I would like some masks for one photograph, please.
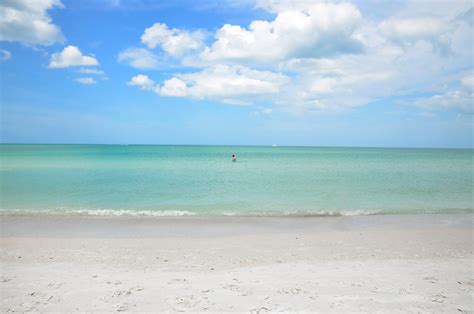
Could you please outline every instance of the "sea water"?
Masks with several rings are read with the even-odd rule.
[[[19,145],[1,144],[0,149],[0,208],[3,213],[35,213],[121,215],[349,215],[396,213],[473,212],[473,149],[353,148],[303,147],[213,146],[121,145]],[[237,154],[237,162],[231,162],[231,154]]]

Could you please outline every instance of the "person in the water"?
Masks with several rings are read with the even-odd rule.
[[[237,161],[237,158],[235,154],[233,154],[231,159],[233,162]]]

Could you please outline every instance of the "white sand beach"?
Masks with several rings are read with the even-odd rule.
[[[1,312],[22,311],[60,312],[93,311],[240,312],[315,311],[324,312],[373,311],[394,312],[400,311],[421,312],[472,312],[474,291],[473,256],[473,214],[433,214],[429,215],[411,215],[339,217],[142,217],[26,216],[1,216]]]

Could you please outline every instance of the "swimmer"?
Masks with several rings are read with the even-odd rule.
[[[235,154],[233,154],[231,158],[231,159],[233,162],[237,161],[237,158]]]

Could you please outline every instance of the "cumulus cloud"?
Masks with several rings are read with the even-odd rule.
[[[216,34],[216,41],[201,54],[202,59],[209,61],[221,60],[266,62],[296,57],[317,57],[337,55],[343,53],[349,53],[360,52],[362,48],[361,44],[354,33],[361,20],[361,14],[354,5],[347,3],[314,3],[301,8],[282,7],[273,21],[256,20],[251,23],[248,28],[227,24],[218,30]]]
[[[158,57],[155,54],[148,50],[143,48],[139,48],[131,47],[119,53],[118,57],[118,61],[127,63],[133,67],[139,69],[156,69],[159,65]]]
[[[131,78],[131,80],[126,84],[132,86],[136,86],[144,90],[151,90],[151,91],[157,88],[158,88],[159,91],[159,86],[157,86],[155,82],[148,77],[147,75],[140,74]]]
[[[401,41],[414,41],[422,39],[430,39],[438,37],[438,35],[447,30],[444,21],[430,17],[422,17],[420,18],[391,18],[382,22],[380,25],[382,32],[388,37]]]
[[[205,45],[199,36],[193,37],[191,31],[183,31],[158,23],[145,30],[141,40],[150,49],[161,48],[165,55],[171,55],[178,64],[200,69],[191,73],[175,73],[162,82],[155,82],[146,76],[128,83],[154,92],[162,96],[207,99],[238,105],[260,104],[265,101],[266,112],[276,109],[291,112],[326,111],[341,111],[383,100],[389,101],[395,97],[410,99],[417,106],[424,109],[435,108],[470,111],[469,99],[472,95],[473,76],[472,71],[473,10],[471,0],[460,0],[455,2],[435,1],[428,6],[424,0],[410,0],[392,3],[389,10],[367,15],[368,5],[358,6],[340,1],[257,0],[257,6],[272,13],[274,17],[267,20],[255,20],[246,27],[239,25],[226,24],[217,29],[212,40]],[[433,95],[427,98],[417,98],[421,94]]]
[[[141,38],[141,42],[151,48],[159,46],[168,54],[174,57],[180,57],[188,51],[201,48],[203,44],[203,35],[200,31],[192,32],[188,32],[174,28],[170,29],[165,23],[156,23],[148,28],[146,28]]]
[[[138,75],[133,77],[127,84],[137,86],[145,90],[152,90],[162,96],[183,97],[188,97],[198,99],[208,99],[219,100],[223,102],[239,105],[253,103],[252,98],[265,95],[278,93],[282,85],[286,83],[288,78],[282,74],[268,71],[262,71],[254,70],[241,66],[216,65],[199,72],[183,74],[177,74],[173,77],[164,81],[162,86],[158,85],[146,75]]]
[[[418,17],[416,18],[391,18],[380,23],[379,26],[383,35],[387,38],[402,45],[411,44],[421,40],[431,42],[436,50],[442,53],[447,53],[449,48],[451,38],[449,35],[451,25],[442,19],[430,17]]]
[[[77,66],[95,66],[99,65],[97,59],[91,56],[86,56],[82,54],[78,47],[70,45],[64,48],[63,51],[52,54],[48,68],[63,68]]]
[[[0,60],[5,61],[11,59],[12,56],[10,52],[6,50],[2,49],[0,49]]]
[[[349,55],[336,58],[308,59],[293,59],[279,65],[283,71],[289,71],[294,74],[293,79],[273,102],[281,106],[283,110],[301,113],[307,111],[340,111],[366,104],[371,101],[391,95],[396,92],[403,80],[398,77],[397,60],[402,52],[397,48],[373,49],[371,52],[363,55]]]
[[[87,85],[91,85],[96,83],[96,80],[92,77],[82,77],[74,79],[77,82],[81,84]]]
[[[189,94],[189,90],[186,82],[181,79],[174,77],[170,79],[165,81],[163,86],[160,90],[160,94],[163,96],[167,96],[182,97],[186,96]]]
[[[53,23],[47,12],[49,10],[55,7],[59,8],[63,8],[62,3],[58,0],[4,0],[0,2],[0,40],[14,42],[19,42],[28,45],[51,45],[55,43],[62,43],[65,39],[59,27]]]
[[[269,71],[263,71],[255,70],[242,66],[215,65],[202,71],[194,73],[176,75],[177,79],[185,83],[186,89],[186,94],[196,98],[212,98],[231,99],[232,97],[271,94],[278,93],[281,86],[287,82],[288,78],[282,74]],[[172,86],[175,87],[182,84],[175,81]],[[161,93],[169,93],[166,90]]]

